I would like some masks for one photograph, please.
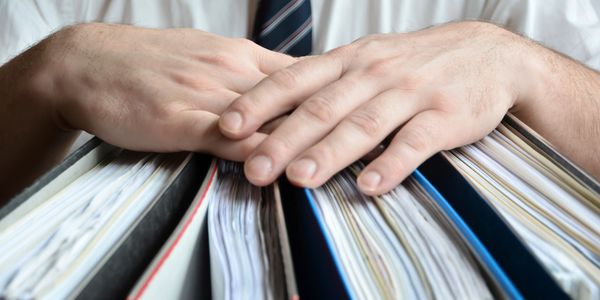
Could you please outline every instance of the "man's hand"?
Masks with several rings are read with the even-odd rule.
[[[491,24],[475,22],[455,23],[407,34],[393,34],[368,36],[319,56],[304,59],[271,75],[234,102],[220,118],[220,128],[227,137],[242,139],[252,135],[265,122],[296,107],[293,113],[259,145],[246,162],[245,172],[250,181],[260,186],[274,181],[283,170],[294,184],[311,187],[319,186],[341,169],[368,153],[393,132],[393,139],[385,151],[365,168],[358,178],[358,183],[363,192],[373,195],[388,191],[398,184],[426,159],[438,151],[453,148],[474,142],[494,129],[508,110],[515,105],[525,108],[530,99],[538,97],[547,76],[538,76],[545,71],[542,55],[531,55],[535,51],[550,52],[525,39]]]
[[[98,24],[88,24],[65,30],[48,41],[48,48],[55,48],[46,60],[47,76],[38,81],[40,94],[46,94],[51,85],[56,94],[48,98],[55,108],[65,130],[82,129],[94,134],[112,144],[133,150],[152,151],[200,151],[212,153],[229,159],[242,160],[261,139],[261,135],[253,135],[241,141],[232,141],[222,137],[216,125],[219,114],[236,98],[270,73],[295,61],[291,57],[266,50],[248,40],[227,38],[192,29],[151,30],[132,27]]]
[[[294,62],[294,58],[266,50],[247,40],[227,38],[192,29],[153,30],[120,25],[82,24],[61,30],[0,68],[0,117],[2,128],[0,132],[0,166],[3,189],[0,199],[32,179],[61,159],[80,130],[85,130],[112,144],[132,150],[165,152],[170,151],[198,151],[211,153],[231,160],[243,160],[266,135],[260,133],[252,134],[243,139],[234,141],[224,138],[218,130],[218,116],[234,99],[271,73]]]

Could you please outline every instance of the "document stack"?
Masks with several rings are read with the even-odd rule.
[[[356,176],[361,168],[358,164],[343,171],[322,187],[311,191],[315,210],[322,222],[324,233],[329,237],[332,254],[338,258],[338,266],[346,282],[349,294],[357,299],[491,299],[492,295],[485,281],[485,276],[470,252],[467,244],[445,216],[439,206],[414,177],[408,178],[403,184],[381,197],[368,197],[360,193],[356,184]]]
[[[457,169],[501,215],[522,239],[560,285],[571,297],[579,299],[600,299],[600,205],[598,194],[557,166],[548,158],[520,139],[512,128],[501,124],[493,133],[474,144],[444,154]]]
[[[117,298],[140,299],[441,299],[546,298],[559,299],[600,299],[600,185],[514,117],[508,115],[493,133],[474,144],[436,154],[391,192],[373,198],[360,193],[355,178],[364,166],[359,161],[339,173],[318,189],[296,188],[283,178],[269,187],[255,187],[246,180],[239,164],[194,153],[156,154],[127,152],[95,138],[0,209],[0,299],[94,299]]]

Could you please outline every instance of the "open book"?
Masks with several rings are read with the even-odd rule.
[[[261,188],[251,185],[243,176],[238,164],[196,154],[151,154],[128,152],[93,139],[0,210],[0,298],[78,298],[185,299],[194,298],[235,299],[246,297],[261,299],[334,298],[379,299],[418,298],[468,299],[509,298],[554,298],[599,299],[600,279],[600,187],[597,182],[560,155],[519,121],[509,116],[492,134],[475,144],[435,155],[392,192],[378,197],[367,197],[359,192],[354,179],[363,166],[357,162],[317,189],[299,189],[282,180],[272,186]]]

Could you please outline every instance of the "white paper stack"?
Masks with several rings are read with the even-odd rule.
[[[38,195],[45,198],[38,206],[28,211],[15,222],[0,222],[0,298],[17,299],[39,298],[60,299],[71,297],[91,272],[106,256],[136,221],[140,215],[170,183],[171,179],[191,157],[184,154],[176,155],[152,155],[127,152],[123,152],[115,158],[105,160],[55,193],[47,195]]]
[[[212,294],[212,299],[285,299],[286,286],[275,207],[275,200],[273,188],[262,189],[252,185],[245,179],[239,164],[230,162],[221,162],[214,186],[207,198],[209,202],[208,217]]]
[[[506,220],[520,236],[565,291],[575,299],[600,299],[600,209],[599,196],[560,168],[547,157],[520,138],[513,128],[501,124],[496,130],[479,142],[444,154],[450,161]]]
[[[414,179],[410,178],[389,193],[378,197],[369,197],[359,192],[355,182],[357,174],[362,167],[355,165],[343,171],[321,187],[311,191],[318,210],[333,243],[334,256],[339,259],[342,271],[346,275],[351,295],[357,299],[488,299],[492,298],[481,271],[462,240],[432,199]]]

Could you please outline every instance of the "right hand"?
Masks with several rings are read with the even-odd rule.
[[[243,160],[266,136],[260,132],[243,139],[235,141],[223,137],[218,129],[217,123],[220,113],[234,100],[269,74],[294,62],[294,58],[264,49],[248,40],[227,38],[194,29],[177,29],[155,30],[122,25],[82,24],[61,30],[38,45],[41,72],[32,78],[32,91],[54,117],[55,124],[64,130],[84,130],[95,135],[109,143],[132,150],[160,152],[183,151],[197,151],[210,153],[230,160]]]

